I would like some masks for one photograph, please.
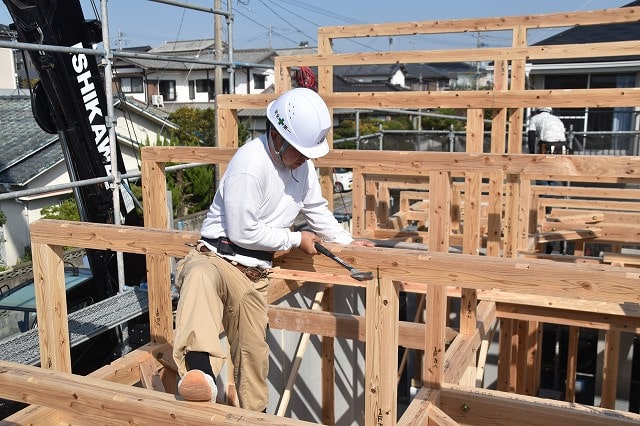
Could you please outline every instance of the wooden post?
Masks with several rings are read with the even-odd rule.
[[[602,388],[601,407],[615,409],[618,368],[618,362],[620,343],[620,330],[607,330],[605,336],[605,347],[604,354]]]
[[[444,370],[445,347],[446,307],[446,286],[430,285],[426,295],[427,300],[425,348],[425,357],[423,375],[423,385],[430,388],[439,389],[443,380]],[[450,172],[431,171],[430,176],[430,193],[429,214],[430,222],[428,238],[429,251],[437,252],[448,252],[450,233],[450,214],[452,193]]]
[[[321,350],[322,356],[322,421],[324,425],[333,426],[335,422],[335,339],[330,336],[322,336],[322,346]],[[325,312],[333,312],[334,302],[334,291],[333,287],[325,287],[325,293],[322,302],[321,309]]]
[[[395,425],[397,416],[397,398],[396,367],[398,365],[399,291],[394,282],[386,279],[378,278],[367,282],[366,303],[366,384],[367,390],[365,394],[365,424],[378,426],[387,425]]]
[[[499,342],[498,373],[497,386],[497,390],[505,392],[509,392],[511,356],[511,331],[515,320],[507,319],[500,319]]]
[[[575,388],[577,368],[578,347],[579,337],[579,327],[575,326],[570,326],[569,330],[567,355],[566,383],[565,394],[565,401],[570,402],[575,402]]]
[[[149,302],[150,330],[151,341],[155,343],[173,342],[173,320],[170,290],[170,258],[162,255],[146,255]],[[150,227],[164,229],[168,229],[168,217],[166,209],[167,202],[166,197],[166,178],[164,164],[146,159],[144,148],[141,155],[142,159],[142,181],[144,221],[146,227]]]
[[[63,250],[62,246],[54,246],[42,243],[32,242],[32,249],[33,269],[35,288],[36,307],[41,363],[41,367],[57,371],[71,373],[71,361],[64,270]]]

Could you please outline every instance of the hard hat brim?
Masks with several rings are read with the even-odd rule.
[[[303,155],[308,158],[311,159],[319,158],[325,156],[329,151],[329,146],[325,137],[320,144],[310,148],[293,147],[297,150]]]

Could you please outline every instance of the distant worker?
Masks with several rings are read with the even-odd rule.
[[[528,128],[528,139],[529,153],[532,154],[538,153],[543,154],[570,154],[566,139],[566,130],[562,120],[553,114],[552,108],[548,107],[539,107],[534,110],[534,115],[530,118]],[[538,148],[536,150],[536,139]]]
[[[181,377],[178,388],[180,394],[185,400],[215,401],[217,393],[216,381],[227,355],[218,338],[222,328],[226,331],[240,407],[249,410],[264,411],[268,402],[268,384],[269,348],[266,341],[266,330],[268,323],[266,292],[269,281],[268,275],[274,253],[297,247],[305,253],[316,254],[314,243],[323,240],[344,244],[374,246],[372,241],[355,239],[341,226],[327,207],[314,166],[311,160],[326,155],[330,149],[326,137],[332,124],[328,108],[320,96],[309,88],[295,88],[281,95],[267,106],[267,132],[239,148],[230,161],[202,226],[200,239],[195,249],[177,264],[176,284],[181,291],[177,309],[173,355]],[[301,212],[312,231],[292,231],[291,226]]]

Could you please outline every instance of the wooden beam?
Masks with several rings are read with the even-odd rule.
[[[396,367],[398,363],[398,332],[399,292],[393,281],[378,276],[374,280],[367,281],[366,302],[366,328],[365,387],[365,424],[372,425],[395,425],[397,417],[397,400]]]
[[[577,300],[589,300],[619,303],[640,301],[637,287],[640,282],[640,274],[635,270],[604,265],[570,264],[535,259],[499,258],[398,249],[328,244],[329,248],[346,261],[361,270],[379,270],[381,274],[403,283],[404,290],[425,293],[427,289],[426,281],[433,285],[486,289],[500,288],[504,291],[542,296],[571,297]],[[40,220],[31,224],[32,241],[38,243],[62,244],[73,246],[148,254],[161,254],[167,256],[183,256],[189,249],[184,243],[197,240],[197,234],[180,231],[50,220]],[[299,250],[292,250],[285,255],[278,256],[274,261],[279,266],[292,270],[292,280],[299,271],[320,272],[318,279],[322,280],[322,272],[335,273],[343,269],[325,256],[311,256]],[[360,286],[359,282],[351,279],[351,285]],[[280,270],[280,278],[284,278],[286,271]],[[464,264],[465,268],[460,269],[459,264]],[[346,271],[341,276],[349,276]]]
[[[71,363],[69,333],[67,318],[67,306],[64,271],[63,247],[46,245],[33,241],[32,245],[36,306],[36,312],[38,320],[38,330],[41,362],[41,366],[48,369],[65,372],[71,372]]]
[[[423,386],[418,392],[409,405],[401,417],[398,421],[397,426],[430,425],[430,414],[428,410],[430,407],[439,405],[440,393],[439,389],[434,389]]]
[[[41,368],[0,361],[0,397],[54,408],[70,414],[74,420],[73,424],[102,424],[106,422],[119,425],[144,424],[198,425],[205,424],[226,425],[237,424],[241,421],[275,425],[299,425],[311,423],[279,417],[212,403],[199,403],[180,401],[176,396],[141,388],[102,381],[98,387],[95,378],[80,376],[67,373],[49,371]]]
[[[515,424],[524,424],[530,426],[569,425],[592,426],[633,425],[640,423],[640,415],[571,403],[484,389],[447,384],[443,384],[440,400],[440,406],[453,420],[463,424],[480,425],[511,426]]]
[[[324,37],[331,39],[393,35],[392,36],[436,33],[503,30],[517,26],[528,28],[545,28],[578,25],[593,25],[605,23],[624,22],[635,22],[640,11],[635,8],[617,8],[589,11],[583,11],[567,13],[541,14],[522,16],[479,18],[448,20],[419,21],[400,23],[374,24],[365,24],[345,26],[333,26],[321,27],[319,32]]]

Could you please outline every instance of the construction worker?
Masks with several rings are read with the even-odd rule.
[[[177,264],[176,285],[181,293],[177,309],[173,356],[178,366],[180,378],[178,389],[182,397],[188,400],[215,401],[217,390],[216,379],[225,361],[226,353],[219,340],[219,333],[224,327],[228,341],[240,407],[256,411],[265,411],[268,403],[268,376],[269,350],[266,342],[267,312],[266,291],[269,283],[268,274],[274,252],[297,247],[309,254],[315,254],[314,242],[322,240],[346,244],[373,246],[371,241],[357,240],[337,222],[323,197],[314,165],[310,160],[328,154],[329,146],[325,137],[332,124],[327,105],[317,93],[307,88],[295,88],[281,95],[267,106],[267,132],[239,148],[228,165],[201,229],[201,238],[195,248]],[[293,232],[290,227],[301,212],[312,231]]]
[[[564,124],[557,116],[553,115],[552,107],[539,107],[534,110],[534,115],[530,118],[528,128],[528,139],[529,153],[552,154],[570,154],[566,141],[566,132]],[[536,150],[536,138],[538,143],[538,150]]]

